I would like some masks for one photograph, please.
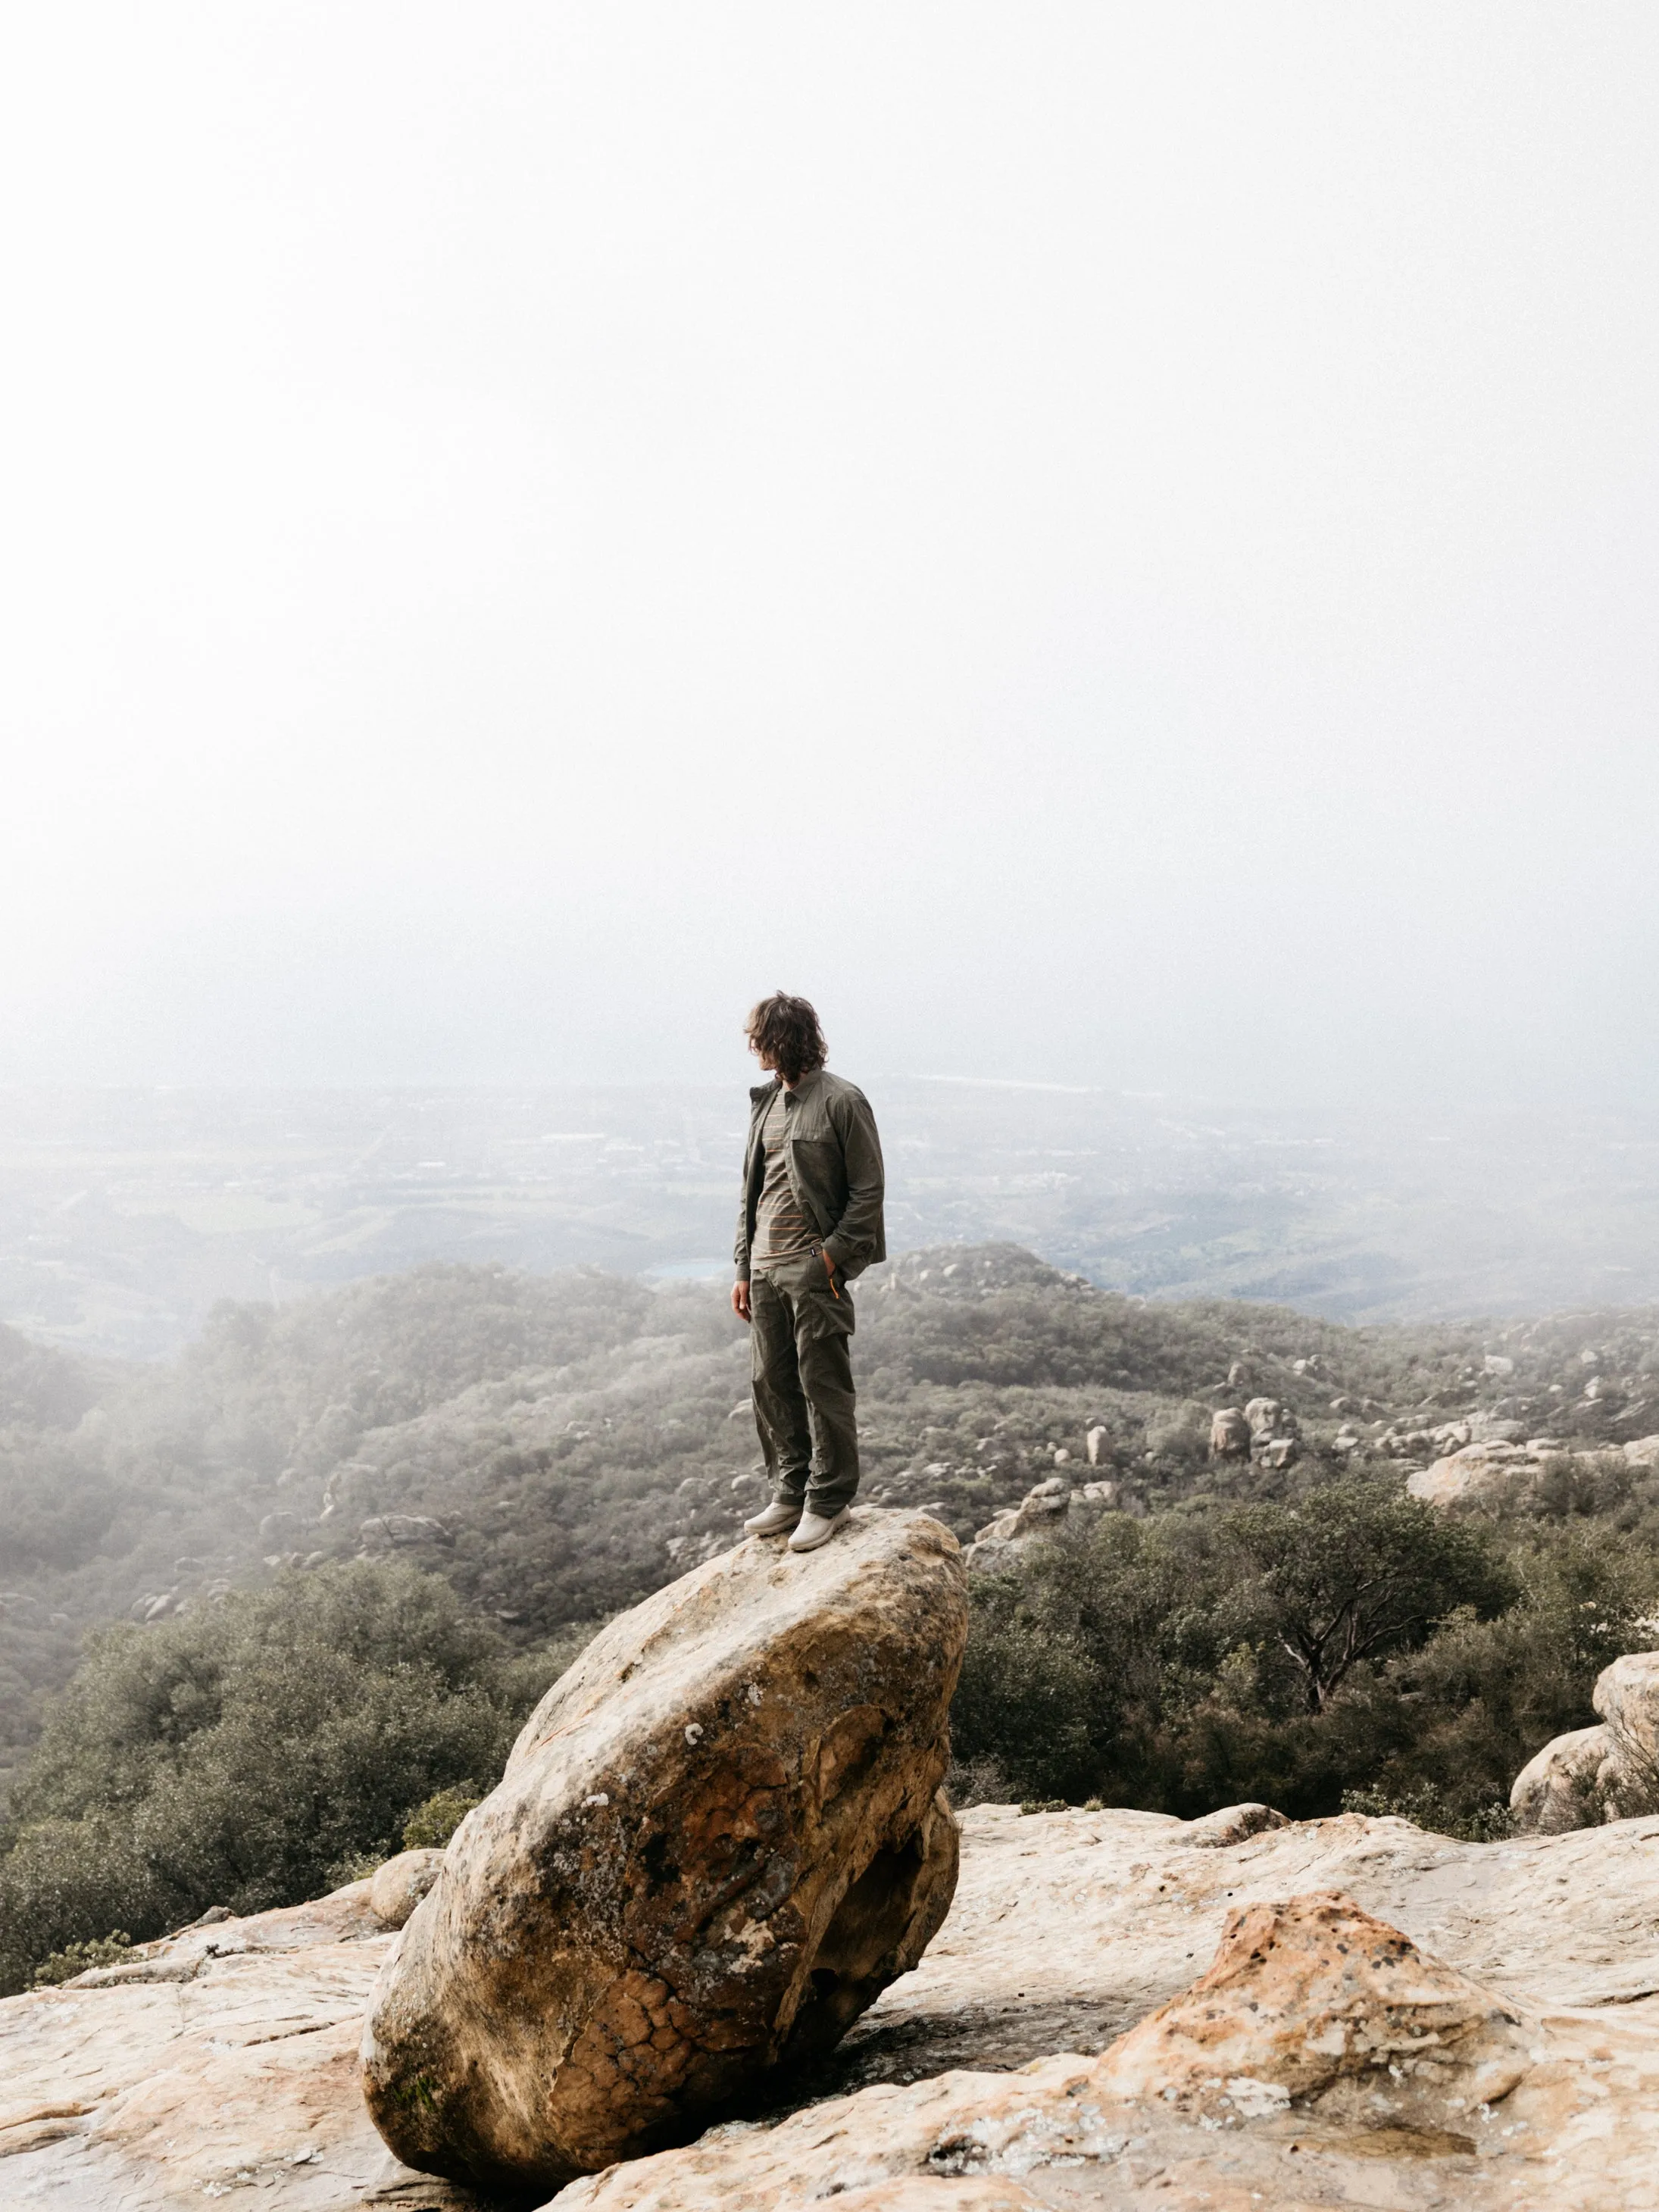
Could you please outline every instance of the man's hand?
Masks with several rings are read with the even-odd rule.
[[[750,1285],[749,1279],[741,1279],[733,1284],[731,1294],[731,1303],[732,1310],[737,1317],[746,1323],[750,1321]]]

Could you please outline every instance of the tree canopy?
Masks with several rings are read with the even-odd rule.
[[[1218,1541],[1237,1574],[1224,1601],[1224,1617],[1244,1635],[1254,1630],[1274,1637],[1301,1675],[1310,1711],[1322,1711],[1358,1661],[1379,1659],[1422,1643],[1435,1626],[1462,1606],[1490,1615],[1516,1594],[1513,1578],[1498,1565],[1483,1533],[1371,1480],[1328,1483],[1294,1504],[1269,1503],[1236,1508],[1223,1516]]]
[[[38,1751],[14,1797],[0,1878],[0,1970],[17,1987],[29,1960],[118,1927],[140,1939],[187,1921],[214,1903],[245,1913],[316,1896],[362,1859],[393,1852],[409,1820],[440,1792],[495,1777],[527,1705],[558,1670],[558,1657],[515,1662],[483,1625],[468,1620],[444,1581],[409,1566],[360,1562],[282,1578],[272,1589],[145,1631],[125,1626],[105,1632],[49,1717]]]

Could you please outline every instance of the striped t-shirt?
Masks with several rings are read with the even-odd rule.
[[[753,1260],[757,1265],[817,1250],[819,1239],[798,1201],[788,1173],[785,1140],[787,1127],[786,1091],[780,1084],[763,1121],[762,1133],[765,1167],[756,1223]]]

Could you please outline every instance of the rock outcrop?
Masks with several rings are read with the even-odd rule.
[[[1521,1827],[1541,1833],[1557,1832],[1595,1820],[1636,1815],[1659,1807],[1659,1650],[1624,1655],[1601,1672],[1591,1697],[1601,1723],[1552,1740],[1523,1768],[1512,1786],[1510,1803]]]
[[[1404,2212],[1619,2212],[1654,2204],[1659,2148],[1659,1818],[1479,1846],[1435,1836],[1392,1817],[1285,1823],[1261,1807],[1229,1808],[1197,1823],[1127,1810],[1021,1816],[1013,1807],[982,1806],[962,1814],[962,1873],[951,1916],[915,1972],[890,1986],[833,2053],[756,2118],[713,2129],[696,2144],[570,2185],[559,2210],[640,2203],[686,2212],[792,2212],[833,2178],[835,2212],[1023,2212],[1034,2206],[1226,2212],[1355,2203]],[[483,2201],[458,2185],[420,2177],[386,2153],[363,2109],[356,2054],[369,1984],[392,1943],[361,1882],[313,1906],[203,1925],[70,1985],[0,2002],[0,2200],[9,2212],[179,2212],[246,2190],[268,2212],[480,2212]],[[1208,2109],[1093,2094],[1087,2087],[1104,2051],[1203,1977],[1235,1913],[1334,1889],[1539,2027],[1534,2069],[1504,2100],[1433,2127],[1368,2124],[1283,2106],[1277,2081]],[[777,2124],[790,2100],[828,2098]],[[1096,2126],[1086,2108],[1133,2120]]]
[[[1406,1483],[1409,1493],[1438,1508],[1478,1504],[1494,1498],[1523,1499],[1554,1473],[1573,1477],[1619,1451],[1615,1445],[1600,1451],[1571,1448],[1561,1439],[1547,1436],[1527,1437],[1522,1423],[1480,1415],[1426,1432],[1389,1433],[1377,1441],[1379,1449],[1395,1455],[1417,1449],[1436,1452],[1430,1464],[1412,1470]],[[1631,1464],[1644,1467],[1652,1463],[1646,1455],[1649,1444],[1659,1444],[1657,1438],[1624,1447],[1621,1455]]]
[[[1126,1500],[1115,1480],[1086,1480],[1075,1488],[1062,1476],[1050,1477],[1032,1488],[1018,1505],[1004,1510],[977,1532],[975,1541],[967,1548],[963,1560],[969,1570],[1007,1565],[1023,1546],[1050,1540],[1071,1525],[1073,1507],[1080,1504],[1090,1511],[1124,1508],[1138,1513],[1146,1510],[1132,1498]]]
[[[131,1958],[60,1986],[0,2001],[0,2201],[9,2212],[175,2212],[245,2191],[275,2212],[347,2212],[347,2207],[420,2207],[420,2212],[459,2212],[480,2203],[471,2193],[416,2175],[391,2156],[371,2124],[359,2090],[357,2050],[369,1990],[394,1938],[372,1907],[372,1884],[365,1880],[309,1905],[240,1918],[225,1915],[136,1950]]]
[[[1290,2107],[1323,2111],[1334,2101],[1357,2124],[1437,2128],[1509,2094],[1528,2069],[1530,2041],[1519,2010],[1452,1968],[1419,1952],[1408,1938],[1336,1891],[1243,1907],[1231,1914],[1209,1971],[1112,2045],[1093,2074],[1097,2089],[1121,2098],[1157,2100],[1215,2117]]]
[[[1066,2053],[1004,2074],[951,2071],[902,2088],[877,2087],[800,2112],[771,2130],[716,2130],[701,2142],[577,2184],[562,2202],[574,2212],[784,2212],[825,2199],[867,2212],[1028,2212],[1039,2206],[1237,2212],[1265,2203],[1298,2212],[1334,2205],[1531,2212],[1650,2208],[1659,2203],[1659,2034],[1650,2022],[1542,2020],[1434,1957],[1344,1894],[1320,1892],[1234,1909],[1208,1971],[1096,2058]]]
[[[1243,1409],[1243,1415],[1250,1431],[1253,1448],[1259,1451],[1273,1441],[1294,1441],[1299,1433],[1295,1414],[1281,1401],[1261,1395],[1249,1400]]]
[[[363,2045],[365,2093],[375,2123],[398,2158],[423,2170],[515,2192],[544,2189],[639,2152],[753,2087],[769,2069],[825,2051],[890,1981],[914,1967],[948,1910],[957,1875],[957,1826],[939,1790],[948,1758],[946,1717],[966,1636],[966,1580],[955,1539],[926,1515],[860,1511],[826,1547],[803,1558],[753,1539],[697,1569],[605,1629],[544,1699],[520,1736],[500,1786],[465,1819],[377,1986]]]
[[[444,1522],[429,1516],[391,1514],[367,1518],[360,1524],[359,1534],[362,1548],[368,1553],[453,1541],[451,1532]]]
[[[1010,1547],[1052,1536],[1066,1523],[1073,1500],[1073,1487],[1063,1477],[1055,1476],[1035,1486],[1018,1506],[1003,1510],[979,1531],[966,1557],[970,1566],[993,1565],[1006,1558]]]
[[[436,1849],[421,1849],[404,1851],[380,1865],[370,1880],[370,1904],[378,1918],[389,1928],[402,1928],[436,1881],[443,1854]]]
[[[1466,1443],[1407,1477],[1407,1493],[1433,1505],[1443,1507],[1482,1499],[1504,1489],[1516,1480],[1535,1474],[1543,1463],[1541,1455],[1527,1446],[1501,1438],[1491,1438]]]
[[[1295,1463],[1299,1455],[1299,1431],[1295,1413],[1279,1401],[1261,1395],[1249,1400],[1242,1413],[1249,1432],[1249,1452],[1260,1463],[1275,1469],[1284,1469]]]
[[[1249,1455],[1253,1437],[1251,1425],[1243,1409],[1234,1407],[1216,1410],[1212,1414],[1208,1451],[1212,1459],[1246,1458]]]
[[[1593,1725],[1553,1739],[1521,1770],[1511,1788],[1510,1806],[1518,1826],[1528,1832],[1550,1835],[1577,1828],[1604,1816],[1606,1794],[1601,1778],[1613,1754],[1613,1736],[1604,1725]]]

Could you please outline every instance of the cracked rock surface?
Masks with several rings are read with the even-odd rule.
[[[1212,1963],[1193,1984],[1095,2057],[1061,2053],[1003,2075],[955,2070],[902,2088],[884,2084],[799,2112],[777,2124],[716,2128],[690,2147],[615,2167],[562,2197],[570,2212],[788,2212],[825,2199],[872,2212],[1032,2212],[1035,2207],[1243,2212],[1249,2207],[1468,2208],[1468,2212],[1638,2212],[1659,2202],[1659,2037],[1654,2020],[1535,2012],[1492,1992],[1335,1891],[1234,1908]]]

